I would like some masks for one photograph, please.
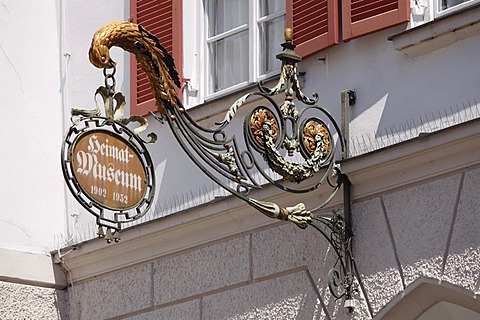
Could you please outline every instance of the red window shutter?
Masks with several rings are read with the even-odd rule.
[[[179,74],[179,78],[182,79],[182,0],[131,0],[130,5],[130,10],[133,22],[140,24],[147,30],[158,38],[161,45],[171,54],[174,59],[176,68]],[[143,71],[133,55],[131,55],[130,66],[131,79],[130,83],[131,91],[131,114],[142,115],[146,115],[150,111],[156,111],[155,103],[152,91],[145,72]]]
[[[338,43],[338,2],[335,0],[287,0],[287,11],[286,15],[287,23],[287,27],[293,28],[294,38],[294,42],[297,46],[296,51],[302,58]]]
[[[410,0],[342,0],[342,20],[343,40],[347,40],[351,39],[392,26],[404,23],[409,21],[410,13]]]

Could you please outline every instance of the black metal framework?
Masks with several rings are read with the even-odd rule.
[[[354,262],[352,254],[352,234],[350,228],[350,184],[348,178],[342,174],[335,158],[345,156],[345,142],[341,131],[335,120],[326,109],[318,105],[318,95],[314,93],[311,99],[301,91],[296,64],[302,59],[296,54],[292,29],[286,29],[283,50],[277,57],[282,63],[280,79],[272,89],[259,84],[259,91],[245,94],[229,107],[223,119],[210,128],[204,127],[189,115],[173,90],[173,82],[179,82],[172,59],[154,36],[138,25],[127,22],[106,25],[95,34],[89,54],[90,61],[99,68],[111,68],[116,64],[109,58],[108,49],[112,46],[118,46],[135,54],[146,73],[155,96],[160,115],[151,114],[161,122],[167,121],[178,143],[199,169],[220,186],[269,217],[292,222],[302,229],[310,226],[322,234],[332,247],[338,258],[336,263],[328,274],[330,291],[335,298],[344,298],[346,308],[353,308],[352,297],[354,289]],[[297,197],[304,200],[306,193],[310,195],[322,185],[330,188],[329,193],[312,208],[307,208],[304,203],[282,203]],[[289,193],[291,197],[269,201],[254,199],[256,191],[272,186]],[[330,215],[319,214],[343,186],[344,195],[343,216],[337,211]],[[117,96],[110,85],[108,90],[110,99],[107,113],[114,115],[111,99]],[[104,72],[106,88],[114,75]],[[71,190],[78,193],[74,183],[69,183]],[[283,100],[277,96],[284,92]],[[114,220],[119,225],[125,221]],[[68,155],[62,163],[68,163]],[[87,202],[80,196],[79,201]],[[302,106],[299,110],[296,103]]]
[[[336,299],[344,298],[349,309],[353,306],[351,302],[354,286],[354,274],[350,225],[349,186],[348,178],[342,174],[335,160],[335,156],[343,156],[345,145],[342,133],[334,119],[326,109],[317,105],[318,95],[314,93],[313,98],[306,97],[301,90],[297,74],[296,63],[301,60],[295,53],[293,44],[288,40],[283,45],[284,51],[277,56],[282,62],[282,69],[280,79],[276,86],[271,89],[265,87],[260,83],[258,92],[249,93],[241,97],[229,108],[222,121],[212,128],[205,128],[190,117],[183,107],[172,105],[166,107],[166,119],[175,137],[183,149],[197,166],[208,176],[219,185],[269,217],[293,222],[301,228],[312,227],[323,235],[331,245],[338,258],[337,262],[328,274],[330,291]],[[312,192],[326,183],[331,189],[330,195],[314,208],[308,210],[303,203],[283,207],[279,204],[253,198],[252,193],[267,186],[273,186],[292,194],[303,194]],[[337,212],[327,216],[315,213],[330,202],[342,185],[349,202],[344,208],[344,217]],[[241,117],[236,127],[242,127],[242,133],[227,131],[234,126],[235,117],[243,108],[248,109]],[[279,105],[273,97],[281,93],[286,95]],[[305,105],[300,111],[296,107],[294,98]],[[165,118],[156,117],[162,123]]]

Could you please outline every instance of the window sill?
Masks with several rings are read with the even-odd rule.
[[[254,88],[258,87],[259,82],[244,82],[244,83],[236,85],[220,91],[208,95],[205,100],[205,104],[206,104],[220,100],[238,94],[239,92],[250,91]],[[259,77],[261,78],[257,79],[263,83],[268,83],[272,81],[278,81],[280,74],[280,70],[276,71],[278,72],[273,72],[263,77]]]
[[[461,41],[480,33],[480,5],[475,6],[458,11],[451,14],[443,16],[432,21],[389,37],[388,40],[392,41],[394,49],[400,51],[413,58],[432,52],[439,49],[447,47],[459,41]]]
[[[258,81],[253,83],[249,83],[235,89],[222,92],[221,94],[217,94],[213,97],[209,97],[205,102],[197,105],[188,107],[188,111],[191,116],[198,121],[203,121],[207,119],[211,119],[219,115],[223,118],[225,112],[237,99],[246,94],[257,91],[258,85]],[[269,88],[278,82],[280,75],[279,73],[267,78],[261,80],[264,86]],[[259,98],[252,97],[251,101],[254,101]]]

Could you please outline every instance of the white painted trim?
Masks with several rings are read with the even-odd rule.
[[[239,83],[213,93],[208,93],[205,100],[206,102],[223,97],[223,96],[238,92],[246,88],[250,83],[249,81],[244,81],[240,83]]]
[[[436,18],[451,14],[456,12],[460,10],[464,10],[479,3],[479,0],[467,0],[464,2],[444,10],[440,10],[439,1],[442,1],[440,0],[433,0],[433,4],[435,17]]]
[[[248,24],[244,24],[226,31],[220,34],[207,38],[207,43],[210,44],[217,41],[222,40],[230,36],[232,36],[248,29]]]
[[[393,41],[393,48],[400,51],[413,58],[426,54],[439,49],[447,47],[454,43],[458,42],[479,34],[480,30],[480,5],[476,7],[454,13],[448,16],[444,16],[435,20],[390,37],[389,40]]]
[[[49,254],[43,253],[33,253],[9,249],[4,248],[0,248],[0,281],[16,283],[36,286],[62,289],[66,287],[65,275],[60,269],[60,267],[52,262],[52,258]]]
[[[286,14],[286,10],[280,10],[280,11],[272,13],[272,14],[258,18],[257,20],[257,24],[268,22],[279,17],[287,15]]]

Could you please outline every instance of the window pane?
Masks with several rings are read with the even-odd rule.
[[[445,10],[447,9],[455,6],[465,2],[469,2],[466,0],[439,0],[440,4],[441,10]]]
[[[286,8],[286,1],[284,0],[260,0],[260,17],[263,17],[276,12],[287,9]]]
[[[217,35],[234,28],[248,23],[248,1],[244,0],[212,0],[208,2],[209,37]]]
[[[281,63],[276,57],[277,53],[281,52],[282,48],[280,44],[284,42],[284,37],[283,37],[285,25],[285,16],[282,16],[267,22],[260,24],[260,37],[261,41],[260,46],[261,49],[260,54],[260,73],[265,74],[280,69]]]
[[[248,80],[249,57],[248,56],[249,51],[248,30],[247,30],[234,35],[212,43],[209,45],[210,61],[210,66],[209,93],[216,92],[237,84]]]

